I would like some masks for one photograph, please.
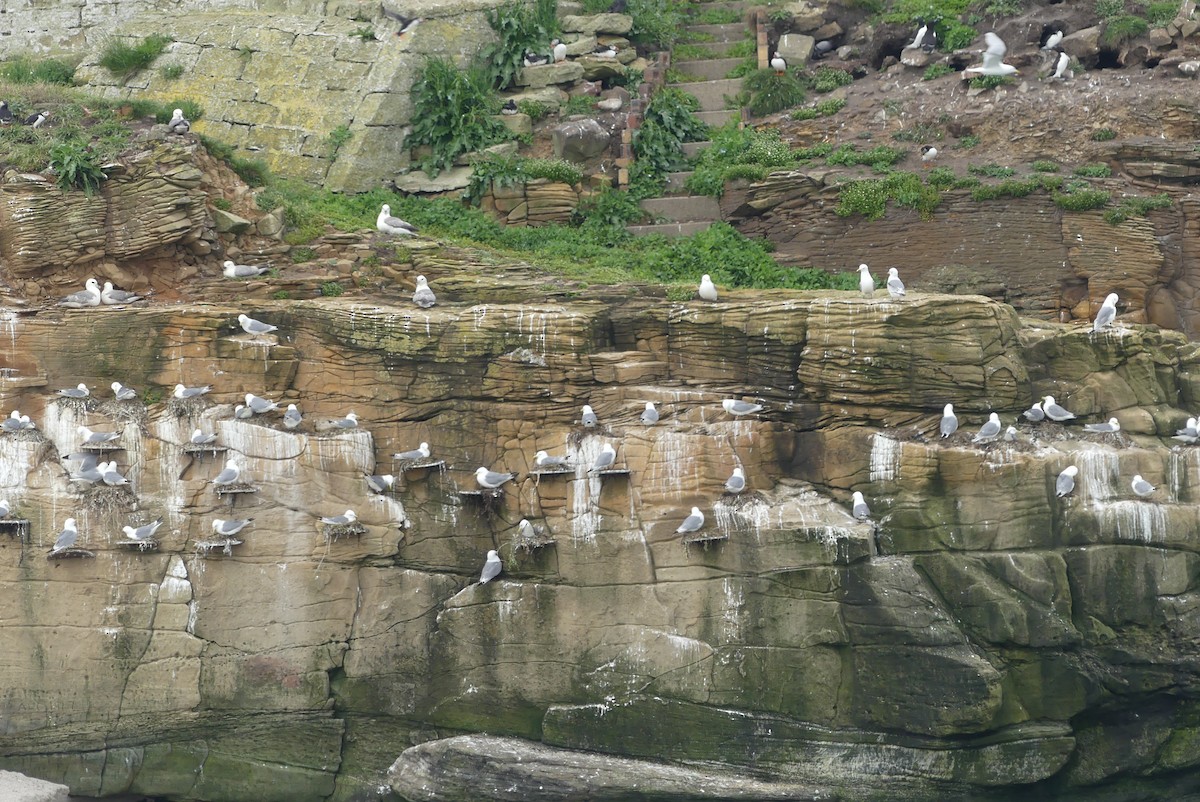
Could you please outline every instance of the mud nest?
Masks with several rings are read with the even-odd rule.
[[[148,419],[147,410],[141,402],[135,400],[125,401],[108,400],[99,405],[98,412],[114,420],[137,426],[142,430],[146,432],[146,423]]]
[[[91,510],[101,514],[123,512],[130,512],[136,508],[137,500],[132,490],[126,485],[117,486],[99,485],[92,485],[82,495],[82,503]]]
[[[535,527],[531,535],[523,535],[519,533],[513,537],[511,543],[513,551],[523,551],[529,554],[546,547],[556,545],[556,540],[543,529],[539,527]]]
[[[96,410],[99,406],[99,402],[91,396],[83,398],[57,397],[54,402],[61,408],[71,410],[78,415],[82,415]]]
[[[201,414],[212,405],[204,396],[199,396],[192,398],[178,398],[172,397],[168,402],[167,408],[168,412],[178,418],[185,418],[197,416]]]
[[[368,532],[366,527],[356,521],[351,523],[334,525],[324,525],[324,536],[327,541],[334,541],[342,537],[360,537]]]
[[[195,547],[196,552],[202,556],[209,557],[214,550],[220,550],[224,555],[228,556],[232,555],[232,550],[234,546],[242,545],[243,541],[233,538],[226,538],[212,541],[200,541],[196,542]]]

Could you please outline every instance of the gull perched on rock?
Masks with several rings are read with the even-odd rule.
[[[1115,293],[1110,293],[1106,297],[1093,323],[1093,330],[1097,332],[1101,330],[1112,326],[1116,315],[1116,305],[1118,301],[1118,295]]]
[[[421,442],[417,449],[410,450],[393,454],[393,459],[399,461],[415,461],[429,458],[431,453],[428,442]]]
[[[876,288],[874,280],[869,271],[868,265],[864,264],[860,264],[858,270],[860,277],[860,290],[865,297],[873,297]]]
[[[223,486],[231,485],[239,481],[241,469],[236,460],[230,458],[226,463],[224,469],[220,471],[213,481],[214,485]]]
[[[481,466],[477,470],[475,474],[476,481],[481,488],[491,490],[497,489],[507,482],[516,478],[516,474],[507,472],[495,472]]]
[[[122,432],[94,432],[85,426],[79,426],[77,430],[81,436],[81,440],[84,445],[100,445],[113,442],[120,438]]]
[[[0,519],[8,517],[11,511],[11,507],[7,499],[0,499]]]
[[[177,384],[173,392],[173,398],[184,400],[197,398],[211,391],[211,385],[207,385],[195,387],[186,387],[182,384]]]
[[[1038,401],[1028,410],[1022,413],[1025,418],[1031,422],[1040,422],[1046,419],[1045,413],[1042,408],[1042,401]]]
[[[244,314],[239,314],[237,319],[242,329],[247,333],[253,335],[257,335],[266,334],[277,330],[277,327],[252,318]]]
[[[523,518],[518,522],[518,536],[526,539],[530,539],[536,537],[536,531],[531,522]]]
[[[652,425],[658,422],[659,418],[659,414],[655,408],[654,403],[649,401],[645,403],[645,407],[640,417],[641,423],[645,425]]]
[[[1060,498],[1067,496],[1075,489],[1075,478],[1079,471],[1077,466],[1072,465],[1064,469],[1058,476],[1056,482],[1056,495]]]
[[[1056,403],[1054,397],[1049,395],[1044,398],[1042,408],[1046,418],[1056,422],[1064,422],[1076,418],[1075,415]]]
[[[377,229],[381,232],[386,234],[401,235],[414,235],[417,231],[416,227],[399,218],[392,216],[389,204],[383,204],[377,218]]]
[[[852,516],[859,520],[867,520],[870,516],[870,510],[864,499],[862,492],[858,491],[854,491],[852,495]]]
[[[726,492],[733,494],[739,494],[745,490],[746,485],[743,468],[739,467],[735,467],[731,475],[727,480],[724,486]]]
[[[570,465],[568,456],[550,456],[545,450],[536,452],[534,461],[535,467],[543,469],[550,468],[564,468]]]
[[[1007,47],[1003,40],[995,33],[990,31],[985,34],[986,49],[983,54],[983,62],[981,66],[968,68],[963,73],[977,72],[982,75],[1004,76],[1018,74],[1017,68],[1011,65],[1003,63],[1003,58],[1007,51]]]
[[[190,130],[190,123],[184,116],[182,109],[175,108],[171,118],[167,125],[168,132],[175,134],[187,134]]]
[[[321,523],[334,526],[352,524],[357,520],[356,513],[351,509],[347,509],[344,514],[335,516],[321,517]]]
[[[245,394],[245,403],[252,414],[264,414],[279,408],[277,403],[250,393]]]
[[[502,563],[496,550],[488,550],[487,557],[480,577],[479,584],[486,584],[500,574],[502,570]]]
[[[383,493],[393,487],[394,483],[394,475],[368,475],[366,479],[369,489],[375,493]]]
[[[115,397],[116,401],[128,401],[137,399],[137,390],[123,385],[119,382],[115,381],[110,385]]]
[[[353,429],[358,427],[358,419],[356,414],[352,411],[347,413],[345,417],[331,420],[330,424],[333,428],[346,430],[347,429]]]
[[[598,423],[598,419],[591,406],[586,404],[582,406],[581,424],[586,428],[594,428]]]
[[[135,528],[129,525],[124,526],[122,530],[128,540],[146,541],[151,539],[163,522],[161,518],[150,523]]]
[[[130,484],[127,479],[117,471],[115,461],[99,464],[98,469],[100,472],[102,481],[108,486],[122,486]]]
[[[237,264],[230,260],[223,261],[223,276],[230,278],[247,278],[261,275],[271,269],[265,266],[257,266]]]
[[[898,269],[892,266],[889,271],[886,287],[892,299],[898,299],[905,296],[905,287],[898,275]]]
[[[1177,430],[1172,439],[1189,444],[1195,444],[1200,437],[1200,421],[1194,418],[1188,418],[1184,428]]]
[[[283,417],[283,423],[286,428],[293,429],[297,427],[302,421],[302,416],[294,403],[288,405]]]
[[[709,274],[703,274],[698,290],[698,294],[701,299],[706,301],[713,302],[718,301],[718,292],[714,284],[711,279]]]
[[[605,443],[589,470],[591,472],[601,471],[610,468],[615,461],[616,452],[614,447],[610,443]]]
[[[117,305],[131,303],[142,300],[142,296],[133,293],[115,289],[112,281],[106,281],[101,294],[101,300],[103,305]]]
[[[216,433],[209,434],[205,434],[201,429],[197,428],[192,433],[190,437],[190,444],[195,445],[209,445],[215,442],[218,436]]]
[[[942,418],[939,425],[940,435],[943,438],[947,438],[954,434],[958,428],[958,420],[953,410],[953,404],[945,404]]]
[[[248,525],[253,519],[250,518],[246,519],[214,519],[212,523],[212,530],[216,535],[224,537],[230,537],[235,535]]]
[[[687,516],[676,530],[676,533],[690,533],[695,532],[702,528],[705,522],[705,517],[702,511],[694,505],[691,509],[691,513]]]
[[[61,389],[57,391],[58,396],[74,399],[82,399],[89,396],[90,392],[86,384],[80,383],[74,388]]]
[[[1002,427],[998,414],[994,412],[989,415],[989,419],[972,438],[972,443],[987,443],[993,441],[1000,435]]]
[[[78,481],[82,481],[89,484],[94,484],[103,480],[103,476],[100,465],[94,455],[89,454],[79,455],[80,459],[71,461],[78,462],[78,466],[69,469],[69,475],[71,480]]]
[[[76,526],[76,520],[73,518],[68,518],[64,523],[63,529],[58,536],[50,553],[53,554],[61,552],[74,546],[78,537],[78,532]]]
[[[1131,487],[1134,493],[1140,497],[1145,497],[1155,492],[1155,487],[1142,478],[1140,474],[1135,474],[1131,482]]]
[[[422,275],[418,275],[416,279],[416,287],[413,296],[413,302],[419,307],[425,309],[432,307],[436,304],[436,296],[429,287],[426,277]]]
[[[722,401],[723,409],[729,414],[738,417],[759,412],[763,409],[763,405],[743,401],[736,399],[726,399]]]
[[[1083,428],[1083,432],[1094,433],[1109,434],[1119,432],[1121,428],[1117,418],[1113,417],[1105,423],[1086,424]]]
[[[58,305],[70,308],[78,308],[97,307],[101,305],[101,290],[97,279],[89,278],[85,283],[85,289],[67,296],[60,301]]]

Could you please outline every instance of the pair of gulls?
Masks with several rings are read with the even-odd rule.
[[[68,473],[71,480],[84,482],[88,484],[102,483],[109,487],[127,486],[130,482],[117,471],[117,465],[116,461],[106,462],[98,462],[95,454],[86,453],[69,454],[62,458],[69,466]]]
[[[59,389],[56,394],[61,397],[79,400],[86,398],[90,396],[90,390],[85,383],[80,383],[74,388]],[[124,386],[119,382],[113,381],[110,386],[117,401],[129,401],[137,398],[137,391],[132,388]]]
[[[984,76],[1006,76],[1020,74],[1015,66],[1005,63],[1003,59],[1007,52],[1007,47],[1004,41],[993,32],[986,32],[985,37],[985,47],[981,65],[964,69],[965,73],[977,73]],[[1051,77],[1055,79],[1066,79],[1070,57],[1063,51],[1058,58],[1055,71]],[[1058,31],[1049,38],[1043,49],[1053,50],[1062,40],[1062,32]]]
[[[891,299],[898,299],[904,297],[906,293],[904,285],[898,276],[898,269],[892,266],[889,270],[886,286]],[[858,269],[860,277],[860,290],[865,297],[873,297],[876,290],[875,281],[866,264],[859,264]]]
[[[698,531],[704,526],[706,520],[703,512],[698,507],[693,506],[690,513],[675,531],[679,534],[686,534]],[[731,475],[724,484],[726,492],[732,494],[739,494],[745,490],[746,486],[744,471],[741,467],[735,467]],[[860,499],[862,494],[856,494]]]
[[[75,518],[68,518],[64,523],[63,529],[57,537],[50,554],[52,555],[72,548],[78,540],[78,530]],[[128,541],[145,542],[150,540],[164,521],[159,519],[150,523],[136,527],[129,525],[124,526],[122,530]]]
[[[67,296],[60,301],[59,305],[68,308],[85,308],[98,307],[102,305],[113,306],[131,303],[142,300],[142,296],[136,294],[115,289],[112,281],[106,281],[102,289],[96,278],[89,278],[85,283],[85,289]]]
[[[1056,479],[1056,496],[1062,498],[1072,493],[1075,488],[1076,477],[1079,471],[1077,466],[1072,465],[1063,470]],[[1130,486],[1135,495],[1143,498],[1149,496],[1155,492],[1156,488],[1139,474],[1135,474],[1131,481]]]
[[[510,472],[496,472],[482,466],[476,470],[475,477],[480,489],[491,490],[498,489],[508,482],[517,478],[517,474]],[[615,462],[616,450],[612,444],[605,443],[589,468],[588,472],[598,472],[611,468]],[[535,466],[539,468],[564,468],[570,465],[566,457],[552,457],[543,451],[539,451],[535,457]]]
[[[19,411],[14,409],[10,414],[9,418],[4,419],[0,424],[0,430],[7,432],[14,432],[32,429],[36,429],[36,426],[27,415],[23,415]]]

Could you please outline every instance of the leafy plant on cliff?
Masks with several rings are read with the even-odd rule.
[[[676,0],[627,0],[625,12],[632,17],[633,25],[630,36],[640,44],[658,48],[669,48],[679,40],[685,29],[686,21],[685,17],[687,5]]]
[[[1100,178],[1110,177],[1112,172],[1110,167],[1106,164],[1100,163],[1091,163],[1080,166],[1074,170],[1074,174],[1081,177]]]
[[[895,0],[888,11],[883,14],[883,20],[888,23],[901,24],[915,23],[919,19],[932,26],[938,37],[939,48],[948,51],[952,51],[968,46],[977,35],[975,30],[962,22],[961,18],[972,4],[972,0]]]
[[[435,57],[427,59],[411,89],[413,104],[412,129],[405,142],[405,147],[429,146],[431,153],[419,161],[420,168],[433,176],[452,164],[459,155],[486,147],[508,138],[508,130],[493,115],[495,105],[489,74],[475,66],[460,70],[450,60]]]
[[[61,60],[51,59],[34,60],[25,56],[19,56],[0,64],[0,78],[9,83],[18,84],[46,83],[70,86],[73,82],[74,68]]]
[[[523,61],[527,51],[544,53],[548,51],[552,36],[559,30],[556,16],[557,0],[536,0],[531,6],[514,0],[486,12],[487,19],[497,37],[497,41],[484,47],[480,54],[481,61],[488,73],[492,86],[501,89],[509,87],[523,68]]]
[[[1103,42],[1109,45],[1119,45],[1144,34],[1148,31],[1149,25],[1146,20],[1141,17],[1130,15],[1121,15],[1107,20],[1101,38]]]
[[[353,133],[347,125],[342,124],[334,128],[326,138],[326,144],[328,151],[328,157],[331,162],[335,160],[341,148],[353,138]]]
[[[754,71],[743,79],[743,86],[748,95],[746,105],[750,114],[757,117],[772,114],[798,105],[804,102],[806,95],[803,83],[790,73],[777,74],[772,68]]]
[[[132,45],[118,39],[109,40],[102,50],[98,64],[116,77],[127,77],[151,65],[173,40],[169,36],[151,35],[142,39],[139,43]]]
[[[1053,193],[1052,197],[1056,205],[1066,210],[1073,211],[1086,211],[1100,208],[1108,204],[1110,197],[1110,193],[1102,190],[1088,189],[1076,189],[1072,191],[1057,193]]]
[[[709,135],[709,128],[693,114],[700,106],[696,98],[678,89],[667,87],[654,94],[647,106],[642,125],[633,135],[633,147],[636,168],[641,176],[661,179],[666,173],[678,168],[684,163],[683,142],[704,141]]]
[[[883,178],[852,181],[839,187],[839,202],[835,210],[838,215],[845,217],[860,215],[869,220],[879,219],[885,214],[888,202],[919,211],[923,217],[928,217],[940,202],[940,193],[937,187],[923,183],[920,176],[913,173],[901,171],[891,171]]]
[[[50,153],[49,166],[56,176],[56,184],[64,191],[75,189],[83,190],[87,195],[91,195],[99,188],[100,184],[106,177],[94,155],[85,144],[77,142],[63,142],[55,146]]]
[[[476,206],[491,185],[503,187],[524,184],[537,179],[544,179],[574,186],[583,180],[583,172],[570,162],[559,159],[533,159],[517,156],[487,154],[472,161],[472,176],[463,197]]]
[[[1152,210],[1168,208],[1172,206],[1173,202],[1170,196],[1164,193],[1148,197],[1131,197],[1123,198],[1117,206],[1107,211],[1104,216],[1106,221],[1113,225],[1117,225],[1134,216],[1145,216]]]
[[[700,153],[691,175],[687,181],[688,192],[721,197],[727,179],[738,178],[761,181],[774,168],[788,167],[797,163],[796,155],[782,139],[776,130],[759,131],[749,128],[739,129],[734,126],[725,126],[713,135],[711,146]]]

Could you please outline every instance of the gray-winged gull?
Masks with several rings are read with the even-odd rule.
[[[297,427],[302,421],[302,416],[295,404],[292,403],[288,405],[283,417],[283,423],[286,428],[293,429]]]
[[[214,519],[212,523],[212,529],[215,534],[225,537],[230,537],[235,535],[253,521],[253,517],[246,519]]]
[[[358,418],[355,412],[352,411],[347,413],[345,417],[331,420],[329,422],[330,426],[337,429],[352,429],[358,427]]]
[[[954,434],[958,428],[958,420],[953,410],[953,404],[949,403],[945,405],[942,418],[939,425],[940,437],[947,438]]]
[[[659,418],[659,414],[655,408],[654,403],[648,401],[640,417],[641,423],[645,425],[651,425],[658,422]]]
[[[167,132],[180,135],[190,132],[190,123],[185,117],[182,109],[176,107],[173,111],[172,117],[167,124]]]
[[[277,403],[250,393],[245,394],[246,405],[253,414],[264,414],[279,408]]]
[[[161,518],[150,523],[135,528],[128,525],[124,526],[122,530],[126,537],[131,540],[144,541],[151,539],[163,522]]]
[[[523,518],[518,522],[518,535],[523,538],[532,538],[536,536],[535,530],[532,524],[528,520]]]
[[[860,286],[860,290],[862,294],[868,297],[873,297],[876,288],[874,280],[869,271],[868,265],[861,263],[858,267]]]
[[[394,485],[394,475],[368,475],[366,479],[369,489],[376,493],[384,493]]]
[[[78,308],[97,307],[101,305],[101,291],[97,279],[89,278],[85,283],[85,289],[67,296],[60,300],[59,305],[70,308]]]
[[[186,387],[182,384],[177,384],[174,389],[173,393],[173,397],[177,399],[193,399],[208,393],[212,389],[210,385],[195,387]]]
[[[26,416],[22,416],[20,412],[14,409],[10,414],[9,418],[4,419],[0,424],[0,430],[11,432],[19,431],[28,428],[25,423]]]
[[[982,75],[1004,76],[1018,74],[1017,68],[1011,65],[1003,63],[1003,58],[1007,51],[1007,47],[1003,40],[995,33],[990,31],[985,34],[986,49],[983,54],[983,62],[980,66],[968,68],[963,73],[977,72]]]
[[[535,467],[540,468],[555,468],[566,467],[570,465],[569,458],[565,456],[551,456],[545,450],[536,452],[534,460]]]
[[[383,204],[377,218],[377,229],[381,232],[386,234],[401,235],[412,235],[418,232],[416,228],[402,219],[392,216],[389,204]]]
[[[1188,418],[1184,428],[1177,430],[1172,439],[1189,444],[1195,444],[1200,437],[1200,421],[1194,418]]]
[[[1060,498],[1067,496],[1075,489],[1075,478],[1079,471],[1077,466],[1072,465],[1064,469],[1058,476],[1056,480],[1056,495]]]
[[[218,436],[216,433],[206,434],[200,428],[194,429],[190,437],[190,444],[195,445],[209,445],[215,442]]]
[[[230,278],[244,278],[255,277],[267,272],[270,268],[266,266],[258,266],[237,264],[230,260],[223,261],[223,276]]]
[[[419,275],[416,280],[416,285],[413,296],[413,302],[419,307],[425,309],[432,307],[436,304],[436,296],[430,288],[425,276]]]
[[[239,314],[237,318],[240,326],[248,334],[255,335],[266,334],[277,330],[277,327],[252,318],[244,314]]]
[[[106,281],[101,294],[102,305],[117,305],[131,303],[142,300],[142,296],[133,293],[115,289],[112,281]]]
[[[234,408],[233,412],[236,419],[249,419],[253,417],[253,411],[248,407],[242,404],[237,404]]]
[[[1009,425],[1005,430],[1003,438],[1006,442],[1015,442],[1017,439],[1017,430],[1015,426]]]
[[[691,509],[691,513],[687,516],[676,530],[676,533],[689,533],[697,531],[702,528],[705,522],[705,517],[702,511],[694,505]]]
[[[484,489],[497,489],[507,482],[516,478],[516,473],[500,472],[495,472],[481,466],[475,473],[475,477],[479,486]]]
[[[321,523],[333,526],[345,525],[356,522],[357,518],[356,513],[351,509],[347,509],[342,515],[330,516],[321,518]]]
[[[1042,409],[1046,417],[1055,422],[1062,422],[1073,419],[1077,416],[1056,403],[1053,396],[1046,396],[1043,401]]]
[[[71,548],[76,543],[78,536],[78,532],[76,526],[76,520],[73,518],[69,518],[64,522],[63,529],[58,536],[51,551],[52,554]]]
[[[236,483],[239,479],[241,470],[236,460],[230,458],[226,463],[224,469],[220,471],[213,481],[214,485],[228,485]]]
[[[867,520],[870,516],[870,510],[864,499],[863,495],[861,491],[854,491],[852,495],[852,513],[853,517],[859,520]]]
[[[1115,320],[1118,297],[1117,293],[1110,293],[1106,297],[1093,323],[1093,330],[1097,332],[1111,326]]]
[[[98,469],[100,471],[102,480],[106,486],[124,486],[129,484],[128,479],[119,473],[116,468],[116,462],[113,461],[105,463],[101,463]]]
[[[743,401],[736,399],[726,399],[722,401],[722,408],[729,414],[735,416],[741,416],[756,413],[763,409],[763,405]]]
[[[1040,422],[1046,419],[1045,413],[1042,407],[1042,401],[1038,401],[1028,410],[1022,413],[1025,418],[1031,422]]]
[[[1109,419],[1106,423],[1085,424],[1082,431],[1092,433],[1101,433],[1103,434],[1119,432],[1121,427],[1118,420],[1114,417]]]
[[[81,383],[73,388],[60,389],[56,392],[59,396],[74,399],[82,399],[90,396],[90,392],[86,384]]]
[[[137,397],[137,390],[123,385],[119,382],[115,381],[110,385],[115,397],[116,401],[124,401],[135,400]]]
[[[393,455],[393,459],[399,461],[415,461],[429,458],[431,453],[428,442],[421,442],[416,449],[395,453]]]
[[[891,298],[896,299],[904,297],[906,293],[904,285],[898,275],[898,269],[894,267],[889,268],[888,278],[886,282],[886,287]]]
[[[986,443],[995,440],[1000,434],[1002,430],[1002,425],[997,413],[993,412],[989,415],[989,419],[972,438],[972,443]]]
[[[598,419],[591,406],[584,403],[582,409],[581,424],[587,428],[594,428],[598,423]]]
[[[0,499],[0,518],[7,518],[11,511],[11,507],[7,499]]]
[[[746,485],[743,468],[739,467],[735,467],[731,475],[727,480],[724,486],[726,492],[733,494],[739,494],[745,490]]]
[[[487,557],[479,581],[480,584],[485,584],[500,574],[502,569],[502,563],[496,550],[488,550]]]
[[[593,464],[589,470],[593,472],[604,470],[611,467],[615,460],[616,452],[614,447],[610,443],[605,443],[602,447]]]
[[[82,443],[86,445],[99,445],[113,442],[120,438],[122,432],[94,432],[85,426],[79,426],[77,430],[80,434]]]
[[[1131,482],[1131,487],[1134,493],[1140,497],[1145,497],[1155,492],[1155,487],[1142,478],[1140,474],[1135,474]]]
[[[704,274],[699,285],[698,292],[700,298],[705,301],[714,302],[718,300],[718,292],[713,282],[708,274]]]

